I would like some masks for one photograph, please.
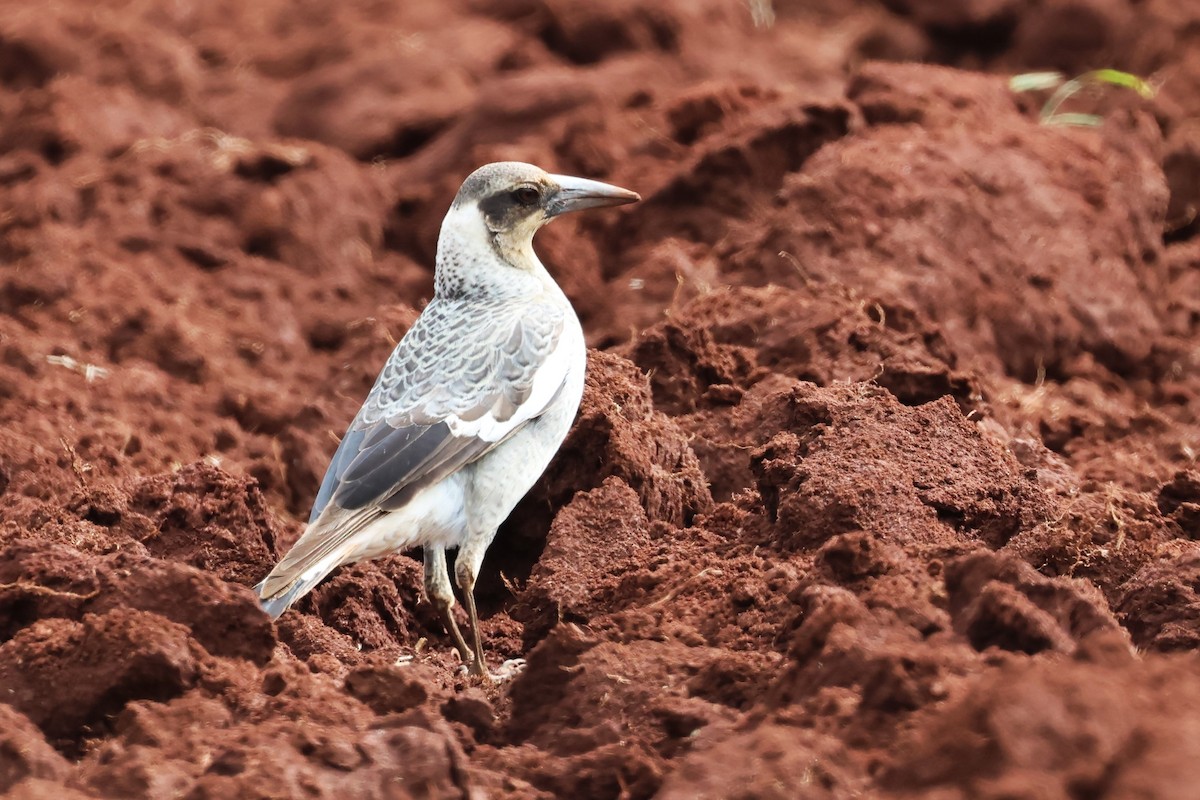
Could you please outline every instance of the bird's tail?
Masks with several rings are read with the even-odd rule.
[[[254,591],[259,595],[261,608],[274,620],[278,619],[291,605],[310,591],[326,575],[322,575],[311,580],[298,580],[288,588],[272,596],[264,596],[264,590],[267,582],[266,578],[254,587]]]
[[[274,568],[270,574],[254,587],[254,591],[258,594],[262,608],[273,619],[277,619],[293,604],[304,596],[322,581],[334,569],[342,563],[344,549],[340,548],[332,552],[327,552],[313,559],[313,554],[298,554],[294,551]]]
[[[317,519],[308,525],[305,532],[287,554],[255,589],[266,612],[275,619],[318,584],[336,567],[361,557],[355,535],[380,513],[375,509],[346,512],[328,507]]]

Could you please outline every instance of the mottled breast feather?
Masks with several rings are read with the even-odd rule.
[[[374,508],[384,512],[401,507],[419,491],[477,459],[545,410],[526,407],[537,375],[559,343],[565,322],[565,309],[549,300],[540,304],[474,297],[467,299],[434,298],[394,351],[343,439],[327,471],[309,521],[315,521],[331,502],[346,510]]]

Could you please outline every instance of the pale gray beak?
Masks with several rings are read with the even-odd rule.
[[[565,175],[549,175],[550,179],[560,187],[548,200],[545,212],[548,217],[585,209],[621,205],[639,201],[641,197],[635,192],[616,186],[597,181]]]

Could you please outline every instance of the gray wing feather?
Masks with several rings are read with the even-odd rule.
[[[309,524],[314,522],[328,503],[338,484],[339,476],[344,473],[351,460],[359,451],[368,431],[351,429],[343,437],[333,457],[321,484],[308,520]]]
[[[415,494],[481,457],[499,443],[470,435],[455,435],[447,421],[451,416],[470,423],[490,414],[497,422],[510,421],[530,395],[537,370],[554,349],[563,329],[565,315],[562,308],[549,302],[531,309],[527,304],[509,303],[461,308],[460,301],[433,300],[395,349],[331,460],[311,512],[309,529],[261,586],[264,599],[285,592],[305,570],[327,556],[374,519],[409,502]]]
[[[394,351],[333,461],[326,479],[333,487],[328,499],[344,509],[357,509],[388,500],[394,507],[397,492],[415,484],[427,485],[481,456],[497,443],[470,436],[455,436],[446,420],[452,416],[469,423],[488,415],[500,422],[510,420],[530,395],[537,370],[555,348],[565,320],[562,308],[548,302],[532,309],[520,303],[482,309],[472,303],[473,316],[464,313],[452,302],[434,301]],[[339,459],[343,446],[353,454]]]

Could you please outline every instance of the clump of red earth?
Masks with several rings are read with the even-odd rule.
[[[1164,1],[756,3],[529,0],[269,3],[12,3],[0,19],[0,788],[20,797],[927,797],[1191,797],[1200,778],[1200,468],[1200,127],[1200,10]],[[539,236],[541,254],[577,306],[593,348],[581,416],[560,455],[491,548],[479,592],[489,658],[526,658],[525,673],[498,688],[464,677],[409,555],[342,569],[272,626],[248,589],[298,535],[328,456],[386,356],[430,294],[437,225],[459,182],[478,163],[515,158],[636,188],[643,204],[557,223]],[[1106,120],[1097,130],[1039,125],[1039,98],[1012,95],[1004,75],[1031,69],[1117,67],[1156,77],[1153,102],[1117,90],[1075,101]]]

